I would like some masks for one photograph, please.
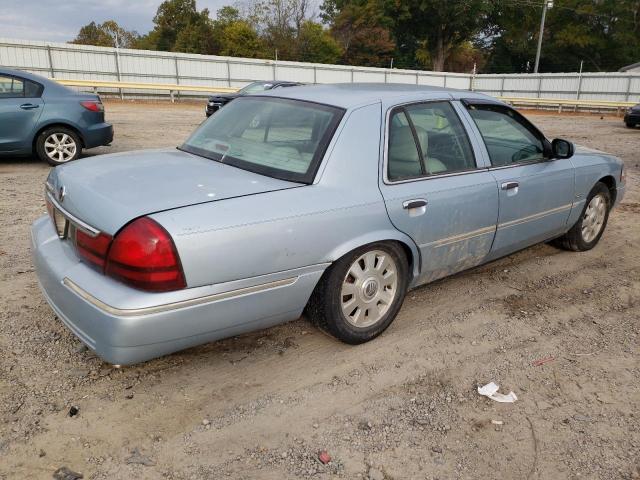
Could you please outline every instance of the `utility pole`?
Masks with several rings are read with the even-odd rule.
[[[542,42],[543,38],[545,22],[547,10],[552,8],[554,3],[553,0],[544,0],[543,9],[541,20],[539,36],[534,69],[534,73],[538,73],[540,57],[541,55]]]

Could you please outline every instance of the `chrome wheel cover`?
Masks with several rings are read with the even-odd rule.
[[[341,308],[346,321],[355,327],[364,328],[373,325],[380,321],[390,308],[398,293],[398,271],[396,263],[390,254],[381,250],[372,250],[360,256],[350,267],[343,281],[340,294]]]
[[[75,140],[70,135],[62,133],[53,133],[47,137],[44,143],[45,154],[52,160],[58,163],[65,163],[72,159],[76,155],[77,147]]]
[[[600,233],[603,227],[606,215],[607,203],[603,194],[597,194],[590,201],[584,213],[582,224],[581,232],[583,239],[586,243],[592,242]]]

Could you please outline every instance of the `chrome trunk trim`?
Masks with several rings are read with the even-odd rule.
[[[101,233],[99,230],[89,225],[76,217],[65,210],[49,191],[47,191],[47,198],[53,205],[66,219],[72,223],[78,228],[82,230],[90,236],[95,237]]]

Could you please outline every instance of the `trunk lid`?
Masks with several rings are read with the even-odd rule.
[[[302,184],[270,178],[175,149],[164,149],[104,155],[83,159],[53,169],[47,181],[60,205],[72,215],[97,229],[112,235],[128,222],[140,216],[190,205],[296,187]],[[60,192],[64,188],[63,201],[59,200]]]

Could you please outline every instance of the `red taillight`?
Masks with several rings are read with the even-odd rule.
[[[97,112],[103,112],[104,108],[103,104],[99,101],[81,101],[80,104],[85,108],[90,111]]]
[[[139,289],[158,292],[185,288],[186,284],[180,260],[171,237],[165,229],[153,220],[147,217],[142,217],[132,222],[117,234],[110,247],[106,264],[105,273]]]
[[[93,266],[94,266],[103,271],[106,263],[107,253],[112,240],[112,236],[102,233],[101,233],[96,236],[92,236],[78,229],[76,229],[75,239],[76,249],[79,256]]]

